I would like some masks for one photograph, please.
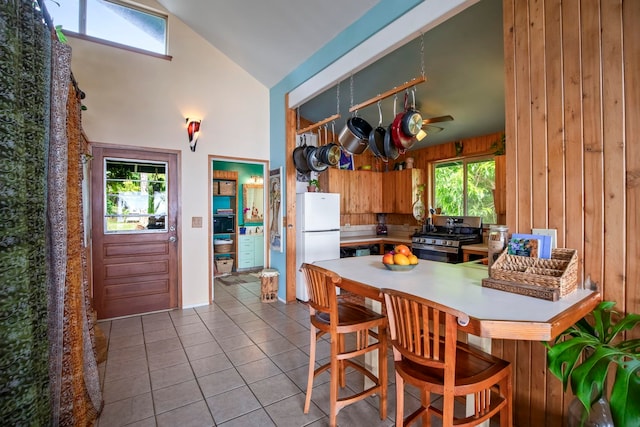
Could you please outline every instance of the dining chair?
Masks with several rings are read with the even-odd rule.
[[[388,382],[386,357],[387,353],[387,319],[385,315],[380,314],[361,305],[341,299],[336,295],[336,288],[341,282],[341,277],[336,273],[312,264],[304,263],[301,268],[305,278],[309,296],[310,322],[310,357],[304,413],[308,413],[311,399],[314,378],[326,370],[330,370],[330,403],[329,426],[335,426],[338,412],[344,407],[373,395],[378,394],[380,419],[384,420],[387,415],[387,386]],[[345,370],[348,366],[355,369],[371,380],[373,384],[362,391],[340,397],[338,389],[346,387],[346,375]],[[326,334],[330,336],[330,358],[329,362],[315,369],[317,342]],[[363,365],[356,358],[362,359],[361,355],[378,349],[378,372],[377,376]]]
[[[440,416],[443,426],[475,426],[499,414],[501,427],[512,427],[512,368],[510,363],[458,341],[458,325],[465,326],[470,321],[467,314],[440,304],[396,290],[382,289],[386,306],[396,374],[396,426],[407,426],[422,416],[423,426],[430,426],[432,415]],[[418,388],[421,392],[421,406],[404,419],[404,386],[405,382]],[[467,409],[467,415],[456,417],[462,411],[454,412],[455,400],[464,400],[469,395],[473,396],[473,411]],[[441,408],[433,406],[431,392],[442,396]]]

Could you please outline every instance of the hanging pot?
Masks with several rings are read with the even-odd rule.
[[[395,114],[396,106],[396,98],[394,98],[394,119],[391,126],[392,139],[400,154],[404,154],[404,152],[414,144],[414,137],[406,134],[402,131],[402,122],[406,112],[402,112]],[[405,107],[407,100],[407,96],[405,93]]]
[[[308,147],[306,158],[307,163],[310,169],[315,172],[322,172],[326,170],[329,166],[329,165],[322,162],[318,159],[317,154],[319,149],[315,147]]]
[[[305,151],[308,147],[306,145],[306,138],[307,137],[303,136],[303,144],[299,146],[294,149],[293,154],[294,165],[297,171],[303,174],[309,173],[310,169],[308,165]]]
[[[339,163],[341,154],[341,150],[339,145],[333,142],[330,142],[320,148],[316,154],[316,155],[322,162],[331,166],[337,166]],[[325,124],[325,139],[328,143],[328,132]],[[335,130],[331,133],[335,136]],[[333,123],[332,128],[333,130]]]
[[[399,152],[393,140],[392,133],[392,127],[393,126],[389,125],[386,131],[383,143],[384,149],[384,153],[388,160],[396,160],[399,156]]]
[[[324,146],[320,147],[317,151],[316,155],[320,161],[328,165],[333,166],[337,166],[339,162],[341,153],[340,146],[332,142]]]
[[[338,137],[339,142],[347,153],[352,154],[361,154],[368,148],[368,138],[372,128],[370,124],[360,117],[355,116],[348,119],[345,125],[341,131]]]
[[[413,100],[411,107],[407,108],[406,101],[407,103],[407,97],[405,94],[405,112],[402,118],[401,123],[401,128],[403,133],[408,136],[412,137],[416,137],[420,131],[422,127],[423,121],[421,114],[415,108],[415,92],[416,91],[412,90],[412,94]]]
[[[384,141],[386,130],[382,125],[382,114],[381,110],[380,101],[378,101],[379,121],[378,126],[371,131],[369,135],[368,142],[369,149],[371,150],[375,157],[387,162],[387,158],[384,154]]]

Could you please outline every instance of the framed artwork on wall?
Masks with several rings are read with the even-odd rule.
[[[269,171],[269,211],[270,225],[269,229],[270,239],[270,248],[274,251],[283,252],[282,239],[282,234],[283,230],[282,223],[281,198],[282,192],[282,167],[275,169]]]

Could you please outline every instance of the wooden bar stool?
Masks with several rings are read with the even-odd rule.
[[[500,413],[500,427],[512,427],[512,368],[510,363],[457,341],[457,324],[464,326],[470,321],[466,314],[434,302],[402,292],[389,289],[381,289],[384,295],[394,356],[396,376],[396,426],[407,426],[422,416],[424,426],[430,426],[432,414],[440,416],[443,426],[475,426]],[[421,407],[404,419],[404,385],[405,381],[421,390]],[[454,398],[474,395],[474,412],[462,418],[454,418]],[[442,410],[431,405],[431,392],[442,395]]]
[[[338,300],[335,287],[341,282],[341,277],[333,272],[314,265],[306,263],[300,266],[305,278],[309,296],[310,320],[310,355],[308,379],[304,409],[304,413],[308,413],[311,399],[314,378],[325,370],[330,369],[330,405],[329,426],[336,427],[336,417],[341,408],[375,394],[379,395],[379,407],[380,417],[383,421],[387,415],[387,370],[386,355],[387,341],[386,337],[387,317],[358,304]],[[348,365],[372,380],[373,385],[365,390],[347,397],[338,397],[339,386],[344,388],[346,384],[345,370]],[[325,334],[329,334],[331,350],[330,362],[314,370],[317,341]],[[374,350],[378,350],[378,359],[379,373],[377,377],[354,359]],[[355,335],[355,344],[347,344],[345,336]]]

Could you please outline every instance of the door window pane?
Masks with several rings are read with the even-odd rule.
[[[131,232],[166,231],[167,227],[167,163],[154,163],[121,159],[105,159],[105,184],[104,229],[106,233]]]

